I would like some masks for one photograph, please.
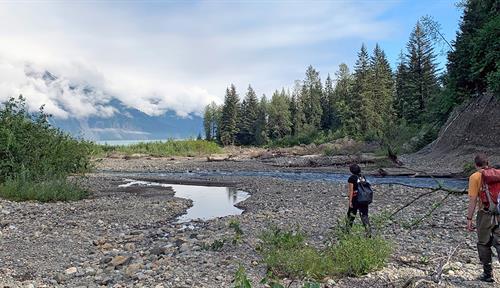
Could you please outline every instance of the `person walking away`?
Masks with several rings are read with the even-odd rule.
[[[352,164],[349,169],[352,174],[348,179],[348,192],[349,206],[347,214],[348,226],[349,230],[353,226],[353,222],[358,211],[359,210],[362,222],[365,228],[366,233],[367,237],[370,237],[372,232],[368,214],[369,209],[369,205],[372,201],[373,193],[371,189],[370,184],[366,181],[365,177],[361,175],[361,168],[356,164]]]
[[[467,230],[474,231],[472,220],[477,205],[478,209],[476,218],[477,232],[477,246],[479,258],[483,268],[483,272],[478,279],[485,282],[494,282],[492,264],[492,245],[496,250],[500,258],[500,231],[498,219],[498,195],[500,191],[500,180],[496,178],[500,177],[500,170],[496,170],[488,167],[488,160],[486,154],[477,154],[474,160],[477,171],[469,177],[469,185],[468,190],[469,202],[467,214]]]

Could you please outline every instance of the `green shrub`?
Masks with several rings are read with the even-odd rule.
[[[366,239],[362,225],[356,225],[348,233],[340,224],[337,233],[330,246],[324,249],[317,249],[306,244],[304,234],[298,231],[283,231],[275,228],[262,233],[260,237],[260,243],[257,249],[271,274],[282,277],[319,280],[327,276],[359,276],[383,267],[391,253],[391,244],[378,235]]]
[[[328,254],[334,263],[333,270],[333,274],[341,276],[359,276],[384,267],[391,252],[391,245],[380,236],[374,236],[366,239],[364,229],[361,225],[355,225],[348,234],[346,231],[339,231],[337,237],[337,242],[329,248]]]
[[[269,270],[275,275],[297,278],[306,278],[321,279],[326,275],[332,264],[331,259],[325,257],[324,253],[306,244],[304,234],[297,231],[282,231],[278,229],[272,229],[263,233],[260,238],[261,242],[258,249]]]
[[[80,187],[75,183],[70,182],[64,178],[59,177],[41,181],[35,181],[29,176],[22,172],[21,174],[14,178],[6,180],[4,183],[0,184],[0,197],[14,201],[22,201],[33,200],[43,202],[68,201],[74,201],[82,199],[88,196],[88,192]]]
[[[89,144],[75,139],[50,125],[49,120],[49,115],[43,112],[43,106],[38,113],[28,113],[25,101],[21,96],[17,99],[11,99],[0,106],[0,183],[10,178],[14,178],[21,173],[25,173],[34,179],[45,179],[52,175],[59,175],[64,176],[69,174],[87,171],[90,167]]]

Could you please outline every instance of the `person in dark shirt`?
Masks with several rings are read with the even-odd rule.
[[[349,208],[347,213],[347,217],[349,228],[351,228],[355,219],[355,217],[359,209],[361,220],[366,230],[367,236],[371,236],[371,226],[369,221],[368,210],[368,204],[361,204],[357,203],[358,180],[361,176],[361,168],[356,164],[352,164],[350,167],[350,171],[352,174],[348,179]]]

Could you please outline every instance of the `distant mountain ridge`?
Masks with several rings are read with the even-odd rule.
[[[70,91],[68,95],[62,93],[63,97],[70,97],[75,93],[82,97],[86,103],[97,109],[100,113],[95,113],[90,116],[80,116],[69,113],[69,117],[52,117],[50,121],[52,125],[77,137],[95,141],[118,140],[154,140],[175,138],[176,139],[194,138],[201,132],[203,119],[199,115],[191,114],[186,117],[180,117],[173,111],[169,110],[158,116],[151,116],[135,108],[127,106],[120,100],[89,85],[76,84],[66,80],[61,80],[56,76],[48,71],[37,71],[33,69],[25,69],[26,76],[38,82],[43,81],[48,88],[63,91]],[[58,99],[57,106],[64,110],[66,103]]]

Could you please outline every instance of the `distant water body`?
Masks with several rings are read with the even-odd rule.
[[[94,142],[101,145],[120,146],[127,146],[140,143],[162,142],[164,142],[169,141],[166,139],[158,139],[156,140],[106,140],[96,141]],[[174,139],[177,140],[182,140],[180,139]]]

